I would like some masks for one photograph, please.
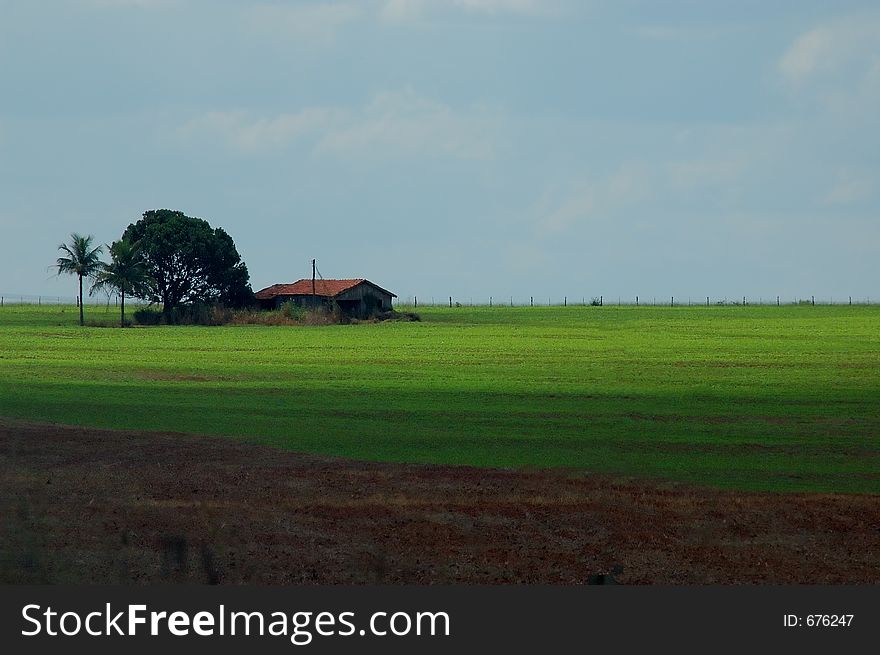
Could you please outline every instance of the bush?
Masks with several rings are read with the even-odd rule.
[[[421,321],[420,315],[414,312],[400,312],[393,310],[382,313],[377,318],[382,321],[391,320],[406,322],[417,322]]]
[[[303,307],[291,301],[284,302],[280,309],[282,315],[291,320],[297,322],[301,322],[306,318],[307,310]]]
[[[233,311],[221,305],[197,304],[188,306],[174,308],[167,316],[157,309],[147,308],[136,310],[133,315],[134,321],[141,325],[158,325],[162,324],[177,325],[194,325],[217,326],[231,322],[233,315]]]
[[[234,325],[325,325],[344,324],[351,321],[338,307],[307,309],[288,301],[276,310],[239,309],[235,310],[219,305],[198,304],[173,309],[167,317],[156,308],[144,308],[136,310],[133,315],[135,323],[142,325],[203,325],[207,326]],[[399,320],[421,320],[417,318],[407,318],[390,311]]]
[[[241,310],[233,313],[231,324],[236,325],[266,325],[270,326],[285,325],[294,325],[296,323],[286,316],[279,310],[271,311],[249,310]]]
[[[90,319],[85,321],[85,325],[89,327],[106,328],[116,328],[120,327],[120,322],[118,318],[111,320]],[[124,327],[129,327],[132,325],[132,321],[126,316],[124,323]]]
[[[136,310],[133,314],[134,322],[141,325],[159,325],[162,321],[162,313],[159,311],[148,307]]]
[[[305,325],[323,325],[346,324],[350,322],[350,317],[346,316],[335,304],[332,308],[317,308],[306,311],[303,321]]]

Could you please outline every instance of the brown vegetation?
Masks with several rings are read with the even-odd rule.
[[[786,494],[729,492],[668,483],[618,479],[566,471],[523,471],[359,462],[292,453],[226,439],[174,434],[111,431],[0,421],[0,582],[180,582],[272,584],[364,583],[528,583],[581,584],[611,571],[619,582],[636,584],[783,583],[880,583],[880,497],[864,495]]]

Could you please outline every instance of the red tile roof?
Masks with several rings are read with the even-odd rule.
[[[276,284],[256,292],[255,297],[259,300],[267,300],[280,295],[312,295],[312,279],[302,279],[292,284]],[[388,292],[365,279],[344,279],[338,280],[328,279],[324,280],[320,279],[315,280],[315,295],[326,297],[334,297],[345,291],[365,282],[382,290]]]

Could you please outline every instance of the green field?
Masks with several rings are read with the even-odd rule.
[[[880,307],[718,307],[418,308],[424,321],[324,327],[158,327],[126,329],[77,326],[76,308],[7,306],[0,309],[0,416],[104,427],[187,432],[240,437],[291,449],[366,459],[511,467],[569,467],[626,476],[654,477],[743,489],[880,492]],[[86,318],[116,321],[114,312],[90,307]]]

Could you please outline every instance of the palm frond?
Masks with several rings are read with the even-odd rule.
[[[99,271],[102,265],[100,255],[103,251],[101,244],[92,248],[93,235],[83,236],[77,233],[71,233],[69,243],[59,245],[58,250],[67,255],[60,257],[56,260],[56,266],[59,274],[72,274],[84,277],[91,277]]]

